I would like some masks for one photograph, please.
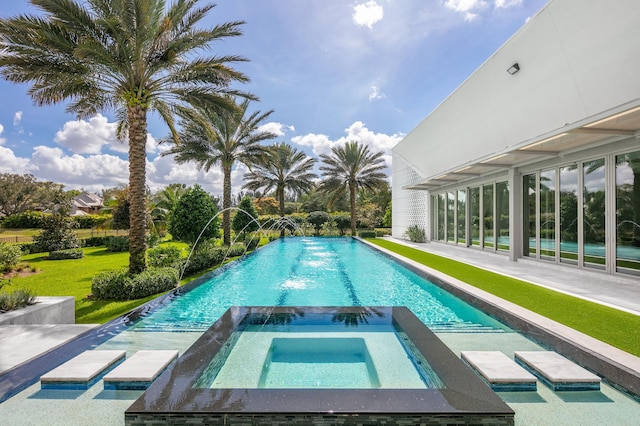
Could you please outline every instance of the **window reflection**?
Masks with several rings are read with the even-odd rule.
[[[640,151],[616,156],[616,270],[640,275]]]
[[[497,240],[497,248],[500,250],[509,250],[509,189],[508,182],[496,182],[496,200],[497,210],[496,215],[497,219],[496,224],[497,228],[495,233]]]
[[[444,241],[445,237],[445,194],[439,194],[437,197],[437,240]]]
[[[447,242],[455,242],[455,193],[447,193],[447,232],[446,230],[447,236]]]
[[[540,257],[543,259],[555,260],[555,243],[556,239],[555,232],[555,203],[556,181],[556,174],[555,169],[540,171]]]
[[[578,255],[578,175],[577,164],[572,164],[560,168],[560,262],[571,263],[577,263]]]
[[[457,192],[457,239],[459,244],[466,244],[466,215],[465,211],[466,207],[466,192],[463,190]]]
[[[480,246],[480,190],[477,186],[476,188],[470,188],[469,193],[469,202],[470,210],[469,212],[471,245]]]
[[[493,203],[493,185],[485,185],[483,188],[483,227],[484,225],[483,234],[483,247],[494,248],[495,246],[493,216],[494,218]]]
[[[536,257],[536,220],[537,216],[536,193],[536,174],[523,175],[523,217],[524,221],[523,226],[523,256]]]
[[[583,190],[583,238],[584,266],[604,269],[605,265],[605,196],[606,192],[605,187],[605,165],[604,158],[583,163],[583,176],[584,181]]]

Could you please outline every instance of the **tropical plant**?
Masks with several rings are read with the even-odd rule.
[[[426,241],[425,230],[417,225],[410,225],[406,230],[403,236],[407,237],[410,241],[419,243],[423,243]]]
[[[347,191],[349,195],[351,222],[351,235],[356,236],[356,194],[359,189],[374,190],[381,190],[387,187],[386,175],[381,171],[384,167],[383,152],[372,153],[367,146],[356,141],[350,141],[342,145],[332,148],[331,155],[324,154],[320,155],[323,165],[319,167],[325,177],[319,188],[330,195],[330,205]]]
[[[151,198],[149,207],[151,219],[154,224],[154,228],[160,235],[164,232],[168,226],[169,219],[171,214],[175,208],[181,195],[186,191],[186,184],[174,183],[169,185],[160,191],[156,192]]]
[[[328,213],[323,211],[310,212],[307,217],[307,221],[314,227],[316,236],[320,235],[320,230],[324,224],[330,221],[331,219]]]
[[[175,155],[175,160],[180,164],[192,161],[196,163],[198,167],[208,172],[213,166],[220,165],[223,172],[223,239],[225,246],[230,244],[231,173],[235,164],[239,162],[248,166],[253,164],[264,154],[264,148],[258,144],[262,141],[274,138],[275,134],[258,129],[260,125],[273,111],[263,113],[256,111],[246,116],[250,101],[246,98],[232,110],[220,113],[210,108],[198,108],[197,114],[187,114],[182,117],[179,142],[162,155]],[[235,103],[236,99],[228,98],[228,102]]]
[[[260,225],[258,221],[258,215],[252,201],[251,197],[245,196],[238,205],[239,210],[232,219],[232,228],[237,233],[242,233],[242,240],[244,240],[246,232],[253,232],[259,229]]]
[[[218,235],[219,226],[219,222],[216,216],[217,210],[209,194],[196,184],[185,192],[180,198],[171,217],[169,224],[169,231],[173,238],[193,245],[200,239],[200,241],[205,241]]]
[[[17,83],[32,83],[29,93],[38,106],[68,101],[67,110],[82,119],[113,107],[118,121],[117,135],[121,139],[129,138],[129,181],[131,210],[129,271],[137,274],[145,269],[145,232],[146,228],[145,179],[148,111],[155,110],[167,124],[174,138],[178,137],[174,120],[175,112],[184,112],[194,105],[224,110],[230,107],[226,94],[241,95],[230,87],[231,82],[248,80],[227,64],[245,60],[238,56],[199,57],[195,53],[209,48],[212,42],[228,37],[241,35],[239,28],[244,22],[228,22],[206,30],[195,27],[215,5],[198,6],[198,0],[175,0],[167,7],[165,0],[90,0],[31,0],[41,13],[0,19],[0,72],[6,80]]]
[[[267,149],[267,153],[260,162],[254,165],[249,172],[244,175],[245,182],[243,188],[255,191],[262,191],[267,194],[275,190],[275,197],[279,202],[279,213],[282,218],[285,214],[285,197],[288,192],[298,196],[311,190],[314,186],[314,179],[318,177],[312,171],[316,159],[307,157],[305,153],[296,149],[285,143],[277,143]],[[284,234],[284,228],[280,233]]]

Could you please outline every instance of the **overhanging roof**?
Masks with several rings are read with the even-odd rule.
[[[640,138],[640,105],[630,109],[571,128],[567,125],[565,129],[550,135],[546,135],[536,140],[532,140],[499,153],[460,165],[454,168],[426,178],[414,184],[403,187],[403,189],[422,190],[435,190],[500,170],[504,170],[581,150],[594,145],[619,139],[633,137]]]

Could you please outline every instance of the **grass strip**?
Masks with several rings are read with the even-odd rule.
[[[551,290],[520,280],[492,272],[450,259],[386,240],[370,239],[368,241],[474,286],[588,335],[634,355],[640,357],[640,316],[588,301]]]

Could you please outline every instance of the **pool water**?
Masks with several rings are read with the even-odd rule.
[[[314,238],[297,237],[277,240],[258,250],[244,259],[218,271],[210,280],[178,296],[165,306],[153,312],[133,325],[132,330],[149,331],[204,331],[231,306],[407,306],[422,321],[435,331],[480,332],[507,330],[503,324],[458,299],[437,286],[356,240],[351,238]]]

